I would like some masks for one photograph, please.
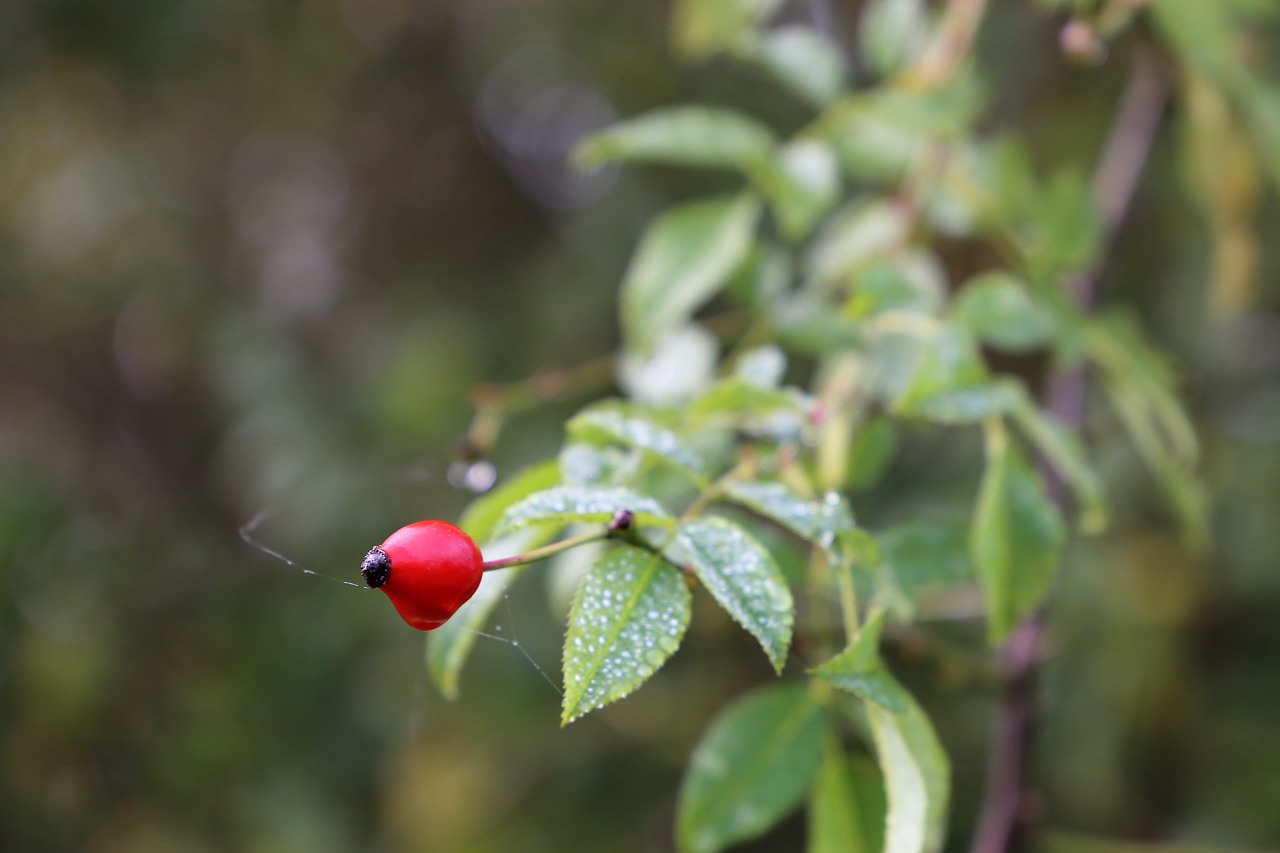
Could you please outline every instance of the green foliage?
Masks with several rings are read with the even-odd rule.
[[[636,512],[640,527],[596,561],[574,599],[565,646],[564,723],[635,691],[676,651],[690,619],[690,597],[705,592],[757,641],[780,676],[798,636],[810,687],[789,683],[761,689],[722,712],[694,753],[680,795],[677,836],[681,850],[714,851],[761,834],[809,795],[811,850],[937,851],[945,839],[950,788],[948,757],[925,711],[886,667],[881,652],[894,621],[918,621],[981,588],[988,639],[997,646],[1049,600],[1066,546],[1068,505],[1045,478],[1065,483],[1084,534],[1100,532],[1110,516],[1103,483],[1079,434],[1081,414],[1050,414],[1031,389],[1055,372],[1095,368],[1117,414],[1193,541],[1205,538],[1204,506],[1193,474],[1197,440],[1177,397],[1173,371],[1131,320],[1091,316],[1071,288],[1099,265],[1115,226],[1078,167],[1037,176],[1023,140],[980,131],[988,91],[965,56],[948,56],[972,36],[953,9],[935,21],[922,0],[876,0],[864,6],[859,33],[862,57],[878,81],[847,89],[846,63],[827,37],[798,25],[768,26],[775,4],[761,0],[680,0],[672,15],[676,52],[695,61],[721,57],[763,70],[811,114],[789,137],[741,111],[713,105],[658,109],[589,136],[575,151],[580,166],[635,162],[721,171],[743,182],[738,193],[680,202],[655,218],[641,236],[621,285],[622,374],[633,399],[590,404],[568,421],[561,484],[533,493],[513,485],[496,530],[605,523],[620,508]],[[983,436],[985,452],[968,456],[977,473],[943,515],[863,528],[856,523],[847,495],[875,488],[910,431]],[[1241,83],[1242,64],[1228,46],[1233,13],[1179,0],[1152,5],[1157,25],[1186,63],[1246,101],[1265,140],[1274,124],[1269,94]],[[716,364],[701,314],[711,304],[740,313],[746,333],[717,331],[726,350]],[[978,274],[956,275],[944,239],[981,244],[991,259]],[[679,386],[653,387],[646,372],[652,363],[686,365],[690,375]],[[993,352],[1048,364],[1048,375],[1002,371]],[[788,574],[779,567],[798,556],[807,570]],[[873,760],[879,775],[852,772]]]

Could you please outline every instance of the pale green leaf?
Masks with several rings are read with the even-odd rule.
[[[854,276],[853,289],[841,310],[847,316],[858,319],[895,311],[933,315],[939,313],[947,287],[946,272],[936,255],[919,247],[912,246],[870,263]]]
[[[426,647],[427,670],[432,680],[446,699],[456,700],[459,693],[459,680],[462,669],[478,637],[478,631],[483,629],[496,605],[502,600],[509,585],[524,570],[518,567],[512,569],[485,573],[476,592],[449,620],[428,635]]]
[[[1107,503],[1101,479],[1087,459],[1079,440],[1066,423],[1049,413],[1042,411],[1025,393],[1013,414],[1013,420],[1071,489],[1080,507],[1080,526],[1086,533],[1097,533],[1106,526],[1108,515]]]
[[[806,853],[881,853],[879,840],[882,834],[875,825],[884,821],[883,791],[876,778],[870,779],[881,788],[877,796],[868,794],[854,764],[848,760],[833,739],[827,746],[822,763],[810,794]]]
[[[911,225],[903,210],[888,200],[862,200],[849,206],[830,219],[821,230],[809,251],[807,266],[810,276],[816,281],[826,284],[847,283],[850,278],[870,263],[891,253],[903,245],[908,238]]]
[[[815,223],[832,208],[838,199],[840,188],[840,174],[835,156],[824,142],[809,139],[792,142],[772,155],[757,162],[749,171],[755,184],[770,202],[783,235],[792,241],[806,236]]]
[[[459,519],[458,526],[468,533],[475,541],[482,544],[490,540],[502,515],[511,505],[533,493],[553,486],[560,482],[560,468],[556,460],[549,460],[526,469],[505,481],[501,486],[473,500]]]
[[[910,697],[883,664],[878,650],[884,622],[884,611],[878,610],[872,613],[861,628],[856,638],[845,650],[826,662],[808,670],[809,674],[819,677],[839,688],[853,693],[890,711],[900,713],[906,711],[910,702]]]
[[[801,26],[784,26],[761,34],[740,50],[738,56],[762,68],[782,85],[815,107],[822,108],[834,101],[844,89],[846,73],[844,58],[839,48],[830,41],[809,28]]]
[[[712,724],[693,753],[680,789],[677,817],[677,844],[681,853],[716,853],[732,844],[760,836],[801,802],[819,769],[828,728],[825,712],[803,686],[775,685],[755,691],[726,708]]]
[[[861,54],[871,69],[881,76],[887,76],[907,66],[918,57],[927,42],[929,23],[928,7],[925,0],[872,0],[864,7],[858,31]]]
[[[643,526],[670,526],[674,521],[656,500],[622,487],[577,485],[561,485],[532,494],[507,509],[498,524],[496,531],[498,535],[534,525],[564,525],[576,523],[608,523],[619,510],[629,510],[635,514],[635,524]]]
[[[645,353],[650,352],[662,331],[682,324],[700,307],[720,290],[749,252],[760,211],[759,201],[751,193],[732,197],[690,202],[669,210],[651,223],[641,240],[623,282],[620,299],[623,327],[629,346]]]
[[[1059,511],[1046,493],[1041,477],[1026,461],[1010,439],[1000,421],[993,419],[986,422],[986,469],[980,486],[971,535],[971,555],[987,599],[989,638],[994,645],[1002,642],[1017,624],[1040,604],[1049,590],[1058,566],[1065,537],[1064,526]]]
[[[775,137],[764,125],[744,114],[730,109],[690,105],[657,110],[622,122],[590,136],[578,144],[573,155],[575,162],[583,168],[593,168],[609,162],[640,162],[711,168],[743,169],[749,165],[772,156],[776,145]]]
[[[948,759],[924,711],[908,696],[908,709],[902,713],[893,713],[874,703],[865,705],[875,744],[879,763],[884,776],[888,806],[883,853],[933,853],[940,849],[944,836],[950,789],[950,768]]]
[[[626,413],[613,406],[606,404],[586,409],[571,419],[566,426],[567,433],[575,439],[599,443],[616,443],[639,450],[656,460],[682,473],[700,485],[705,485],[706,462],[700,455],[685,445],[674,432],[659,424],[638,415]]]
[[[676,0],[672,11],[671,26],[673,42],[678,53],[686,58],[698,60],[735,47],[750,40],[755,28],[769,17],[781,4],[781,0]]]
[[[1046,346],[1052,341],[1054,330],[1053,314],[1035,301],[1023,280],[1007,272],[993,271],[976,276],[964,284],[952,307],[952,317],[984,343],[995,348],[1012,351],[1026,351]]]
[[[606,552],[586,576],[571,609],[564,649],[564,692],[561,724],[567,724],[587,713],[630,694],[644,682],[677,650],[690,620],[690,591],[679,571],[656,554],[624,544]]]
[[[794,618],[794,604],[790,590],[779,568],[767,550],[738,525],[721,518],[705,518],[692,521],[680,527],[677,542],[691,569],[703,585],[730,615],[736,621],[757,639],[776,671],[781,672],[789,649]]]

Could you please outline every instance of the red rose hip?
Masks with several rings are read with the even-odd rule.
[[[471,537],[455,525],[439,520],[424,520],[402,527],[379,546],[370,550],[361,564],[361,572],[367,584],[384,591],[407,624],[421,630],[431,630],[443,624],[476,592],[483,574],[483,555]]]

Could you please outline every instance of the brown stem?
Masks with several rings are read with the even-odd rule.
[[[1002,691],[990,752],[984,799],[971,853],[999,853],[1025,845],[1023,835],[1032,819],[1027,777],[1037,714],[1035,695],[1045,628],[1045,615],[1043,609],[1027,617],[1015,630],[1001,650]],[[1136,190],[1168,100],[1170,84],[1167,75],[1154,56],[1144,53],[1137,56],[1091,185],[1100,212],[1105,241],[1109,246],[1122,224]],[[1087,378],[1082,367],[1052,375],[1044,398],[1044,407],[1074,428],[1083,424]],[[1086,311],[1093,304],[1102,270],[1101,257],[1094,267],[1069,279],[1068,286],[1079,308]],[[1051,466],[1041,465],[1052,499],[1060,505],[1066,501],[1063,483]]]

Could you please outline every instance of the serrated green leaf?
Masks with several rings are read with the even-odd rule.
[[[873,703],[865,705],[885,783],[888,806],[883,853],[932,853],[940,849],[944,836],[950,791],[949,762],[929,720],[917,703],[908,694],[908,709],[897,715]]]
[[[861,628],[855,640],[843,651],[828,661],[806,671],[840,688],[853,693],[894,713],[901,713],[907,710],[910,700],[909,696],[883,664],[878,651],[885,615],[883,610],[873,612]]]
[[[715,853],[736,842],[758,837],[801,802],[819,767],[829,726],[822,706],[815,702],[804,687],[775,685],[758,690],[734,702],[716,718],[693,753],[680,789],[677,819],[677,846],[682,853]]]
[[[989,638],[994,645],[1002,642],[1017,624],[1041,603],[1049,589],[1057,569],[1065,537],[1064,526],[1059,511],[1046,493],[1041,477],[1026,461],[1008,436],[1000,420],[993,419],[986,422],[986,469],[980,486],[971,535],[971,556],[987,598]]]
[[[881,76],[887,76],[907,66],[920,55],[928,39],[929,16],[925,0],[873,0],[864,7],[858,31],[861,54],[871,69]]]
[[[1079,440],[1066,424],[1052,414],[1041,411],[1026,394],[1013,413],[1014,421],[1041,454],[1054,468],[1071,489],[1079,505],[1081,514],[1080,523],[1081,529],[1088,533],[1098,533],[1106,526],[1109,512],[1101,479],[1088,461]]]
[[[703,304],[718,292],[749,252],[760,211],[759,201],[751,193],[737,196],[685,203],[669,210],[651,223],[641,240],[624,280],[620,297],[623,328],[629,346],[647,355],[663,330],[683,324]]]
[[[1007,272],[993,271],[976,276],[964,284],[952,307],[952,317],[988,346],[1011,351],[1027,351],[1048,345],[1052,340],[1054,332],[1053,314],[1035,301],[1023,280]]]
[[[806,853],[880,853],[882,834],[877,825],[884,821],[883,791],[877,780],[872,779],[880,789],[878,796],[867,795],[865,777],[845,756],[833,738],[828,744],[822,763],[810,794]]]
[[[781,0],[677,0],[673,7],[671,22],[672,39],[677,53],[689,59],[700,60],[748,42],[757,26],[771,15],[781,4]]]
[[[773,156],[777,141],[771,131],[753,118],[731,109],[689,105],[658,110],[624,121],[592,135],[578,144],[573,155],[574,161],[583,168],[593,168],[611,162],[639,162],[710,168],[744,169],[749,165]]]
[[[628,509],[635,514],[635,524],[643,526],[669,526],[673,524],[672,518],[656,500],[625,488],[607,486],[561,485],[532,494],[505,510],[495,532],[499,535],[534,525],[563,525],[575,523],[607,523],[619,510]]]
[[[583,410],[566,424],[567,433],[576,439],[598,443],[618,443],[638,450],[685,475],[700,485],[705,485],[706,462],[699,454],[687,447],[675,433],[665,427],[637,415],[625,413],[607,404]]]
[[[834,101],[845,88],[846,69],[843,55],[837,46],[808,27],[798,26],[783,26],[759,35],[738,52],[739,57],[760,67],[786,88],[815,107],[822,108]]]
[[[606,552],[587,575],[572,605],[564,647],[564,693],[562,711],[562,725],[633,692],[677,650],[690,620],[690,592],[678,570],[654,553],[624,544]]]
[[[832,208],[838,199],[840,188],[840,172],[835,156],[825,142],[809,139],[803,139],[788,144],[773,154],[756,162],[749,170],[751,178],[770,203],[783,236],[792,241],[806,236],[816,222]]]
[[[475,541],[482,544],[490,540],[502,515],[511,505],[532,493],[551,487],[560,482],[560,466],[556,460],[549,460],[525,469],[509,479],[492,491],[473,500],[460,517],[458,526],[468,533]]]
[[[730,616],[757,639],[776,671],[781,672],[789,649],[794,619],[794,604],[789,587],[774,559],[764,547],[739,526],[722,518],[705,518],[692,521],[680,527],[676,541],[698,579]]]
[[[447,700],[454,701],[458,698],[460,674],[481,630],[487,622],[494,608],[503,598],[508,587],[524,569],[514,568],[508,570],[485,573],[476,592],[449,620],[429,634],[426,645],[426,658],[428,672],[433,682]]]
[[[797,494],[785,483],[738,480],[730,480],[724,487],[725,497],[775,521],[810,542],[830,552],[835,548],[838,534],[856,527],[849,505],[838,493],[832,492],[820,500],[811,500]]]

